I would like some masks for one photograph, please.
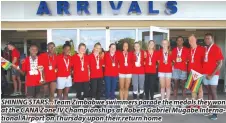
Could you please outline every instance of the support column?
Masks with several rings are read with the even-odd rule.
[[[223,65],[224,69],[223,67],[224,71],[224,75],[226,75],[226,59],[225,61],[226,57],[225,59],[226,55],[226,29],[225,31],[225,35],[224,38],[225,36],[224,45],[225,49],[224,47],[225,51],[224,55],[225,53],[224,58]],[[226,92],[226,76],[224,76],[224,92]]]
[[[27,39],[25,38],[23,39],[24,45],[24,53],[27,55],[25,56],[29,55],[27,53]]]

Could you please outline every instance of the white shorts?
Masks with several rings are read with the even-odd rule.
[[[205,77],[208,75],[204,74],[203,79],[204,86],[205,85],[218,85],[219,77],[219,75],[215,75],[210,79],[212,80],[209,80]]]
[[[72,80],[71,76],[67,77],[57,77],[57,83],[56,88],[59,89],[63,89],[67,87],[71,87],[72,85]]]
[[[158,77],[173,78],[172,77],[172,73],[159,72],[158,73]]]
[[[119,78],[132,78],[132,74],[120,74],[119,72]]]

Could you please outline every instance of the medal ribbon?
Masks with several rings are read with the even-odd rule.
[[[99,66],[99,55],[96,55],[95,58],[97,66]]]
[[[152,54],[149,53],[149,64],[152,60],[152,59],[154,52],[150,53]]]
[[[206,46],[205,59],[208,60],[208,55],[210,50],[213,45],[212,43],[209,48]]]
[[[128,60],[127,61],[128,55],[128,53],[127,52],[123,52],[124,57],[125,61],[126,64]]]
[[[193,49],[195,50],[191,50],[192,60],[193,63],[194,61],[194,56],[197,48]]]
[[[66,59],[64,57],[64,62],[66,66],[68,72],[69,66],[69,58],[66,63]]]
[[[112,63],[115,63],[115,54],[111,55],[110,53],[110,56]]]
[[[168,52],[165,52],[165,54],[163,50],[164,61],[165,62],[169,61],[168,60]]]
[[[136,53],[136,62],[139,62],[140,64],[140,52],[138,53]]]
[[[178,46],[177,49],[177,56],[181,57],[182,53],[183,47],[179,50]]]
[[[48,58],[49,66],[52,66],[52,64],[50,60],[50,55],[48,53]],[[52,58],[54,62],[54,54],[52,57]]]
[[[81,58],[80,56],[81,68],[82,69],[84,69],[84,56],[82,56]]]

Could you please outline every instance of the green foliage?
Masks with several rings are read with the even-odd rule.
[[[56,50],[56,54],[61,54],[63,51],[63,45],[58,45],[55,50]],[[71,49],[70,54],[73,55],[76,53],[73,42],[71,39],[70,43],[71,41]]]
[[[122,45],[124,41],[126,41],[130,44],[129,45],[130,50],[132,50],[134,49],[134,44],[135,40],[131,38],[123,38],[125,39],[120,39],[120,40],[116,42],[117,50],[122,50]],[[147,48],[147,42],[142,41],[138,41],[140,44],[142,50],[146,50]]]

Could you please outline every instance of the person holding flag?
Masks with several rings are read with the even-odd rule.
[[[208,91],[208,100],[217,100],[217,87],[220,73],[220,69],[221,69],[223,63],[224,57],[220,48],[215,44],[213,39],[213,35],[209,33],[208,32],[205,36],[204,40],[206,45],[205,50],[205,52],[203,62],[203,73],[204,77],[203,81]],[[217,118],[217,114],[212,114],[212,116],[210,117],[212,120],[216,120]],[[213,107],[216,108],[216,107],[217,106]]]
[[[20,74],[16,69],[12,68],[12,79],[14,88],[14,92],[9,96],[13,96],[22,95],[21,88],[21,83]],[[11,56],[12,64],[16,65],[17,67],[19,64],[20,56],[20,52],[18,50],[12,42],[8,42],[7,44],[8,50],[11,50]]]
[[[172,69],[172,52],[170,46],[170,42],[167,40],[163,40],[162,43],[162,49],[158,51],[158,63],[159,61],[158,75],[160,83],[161,89],[161,98],[162,100],[164,99],[168,99],[169,101],[170,97],[171,87]],[[165,93],[166,91],[166,95],[165,97]]]
[[[78,47],[78,54],[75,54],[72,58],[73,77],[73,80],[75,88],[76,89],[77,95],[76,95],[79,100],[87,99],[89,95],[89,58],[86,54],[86,45],[84,43],[80,43]],[[84,94],[82,97],[81,93],[84,92]]]
[[[175,83],[174,86],[174,98],[177,99],[178,92],[178,88],[180,82],[182,86],[182,95],[184,98],[185,100],[186,96],[186,89],[184,87],[187,77],[187,64],[188,50],[187,48],[183,46],[184,41],[183,38],[184,37],[179,36],[179,38],[178,36],[176,40],[177,46],[177,47],[172,50],[173,64],[174,62],[172,77]]]
[[[188,60],[188,70],[189,74],[190,72],[194,71],[196,72],[192,72],[195,73],[197,74],[192,74],[192,73],[191,74],[188,78],[188,80],[185,86],[189,89],[188,84],[192,82],[192,80],[200,78],[201,77],[196,77],[200,74],[202,74],[203,70],[203,64],[204,52],[204,48],[198,45],[197,44],[197,40],[194,34],[193,33],[190,37],[189,35],[189,43],[191,47],[189,51]],[[192,99],[199,99],[203,98],[203,89],[201,84],[200,82],[200,87],[195,89],[197,89],[197,91],[195,90],[192,91]],[[197,94],[198,92],[198,96]]]
[[[105,53],[104,57],[105,63],[104,79],[105,81],[105,89],[106,95],[105,93],[106,99],[114,99],[116,98],[115,94],[115,90],[117,86],[117,82],[119,71],[119,67],[118,69],[119,63],[119,59],[118,55],[116,51],[116,45],[115,43],[111,43],[109,47],[109,51]]]
[[[131,81],[132,75],[132,70],[131,72],[132,66],[132,53],[130,51],[130,46],[128,42],[126,41],[125,40],[122,44],[122,50],[123,51],[119,52],[119,81],[120,88],[119,90],[120,100],[127,100],[128,98],[128,94]]]

